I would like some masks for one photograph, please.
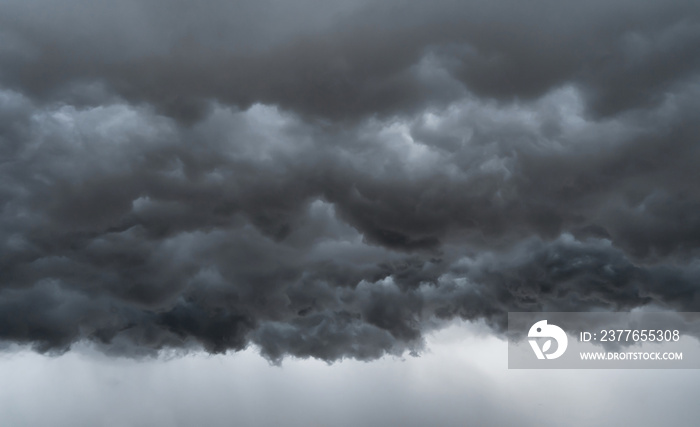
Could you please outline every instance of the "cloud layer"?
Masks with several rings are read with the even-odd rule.
[[[75,2],[69,7],[6,2],[0,8],[0,252],[0,340],[30,344],[40,351],[62,351],[78,340],[89,340],[107,352],[138,356],[169,348],[203,347],[212,352],[242,349],[253,343],[273,362],[289,355],[335,360],[346,357],[365,359],[422,350],[424,333],[455,317],[484,320],[497,332],[504,328],[507,311],[625,309],[647,305],[690,311],[698,310],[700,222],[699,161],[700,62],[694,53],[700,40],[700,7],[689,2],[605,2],[568,5],[545,2],[440,2],[427,6],[414,1],[327,3],[306,2],[212,2],[203,8],[154,1],[133,3]]]

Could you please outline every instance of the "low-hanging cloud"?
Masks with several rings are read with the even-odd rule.
[[[217,1],[190,16],[160,12],[165,5],[155,2],[114,6],[94,2],[74,12],[61,10],[52,26],[19,3],[7,3],[0,64],[0,338],[50,352],[67,350],[74,341],[89,340],[107,352],[136,356],[200,346],[211,352],[237,351],[255,343],[272,362],[289,355],[335,360],[347,357],[367,359],[422,350],[424,332],[453,319],[484,320],[496,331],[504,330],[507,311],[625,309],[648,305],[695,312],[700,236],[697,111],[700,106],[700,80],[693,48],[698,40],[697,7],[685,2],[637,4],[633,12],[625,2],[571,6],[537,3],[529,6],[445,1],[430,8],[406,1],[384,4],[335,2],[318,9],[306,1],[295,4],[295,16],[283,4],[266,9],[240,1],[240,27],[224,25],[235,9]],[[618,27],[623,14],[629,14],[629,25]]]

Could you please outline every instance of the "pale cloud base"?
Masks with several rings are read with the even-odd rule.
[[[48,357],[22,350],[2,355],[0,370],[3,386],[0,390],[0,425],[41,427],[120,426],[306,426],[480,426],[519,426],[662,425],[670,414],[675,414],[674,426],[692,426],[699,414],[693,400],[700,390],[700,373],[695,371],[582,371],[507,370],[507,343],[490,335],[485,328],[466,323],[456,324],[427,336],[427,351],[420,357],[399,358],[385,357],[371,363],[345,359],[331,365],[315,359],[285,359],[281,367],[271,365],[252,347],[238,353],[214,356],[198,353],[165,361],[110,358],[83,346],[60,357]]]

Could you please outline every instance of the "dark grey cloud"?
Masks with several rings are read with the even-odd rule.
[[[253,343],[273,362],[289,355],[335,360],[347,357],[362,359],[421,351],[424,333],[454,318],[482,319],[496,331],[503,330],[508,310],[624,310],[645,305],[695,312],[700,235],[697,110],[700,106],[700,73],[694,48],[698,43],[698,6],[689,2],[606,2],[575,5],[511,2],[481,3],[444,1],[427,6],[416,2],[362,3],[213,2],[202,8],[153,2],[109,4],[76,2],[72,8],[11,2],[2,5],[0,76],[0,340],[32,344],[39,351],[62,351],[78,340],[89,340],[110,354],[145,355],[168,349],[240,350]]]
[[[145,2],[71,2],[71,6],[7,1],[2,8],[3,34],[7,46],[0,54],[3,81],[12,87],[52,101],[70,96],[87,103],[91,97],[71,90],[72,85],[88,82],[103,84],[134,102],[150,102],[166,114],[188,123],[204,117],[208,98],[246,108],[256,102],[272,103],[308,115],[340,120],[406,111],[454,99],[462,87],[478,94],[503,100],[538,97],[557,85],[574,82],[585,88],[591,112],[603,116],[658,103],[668,88],[696,74],[698,66],[696,47],[700,41],[699,5],[683,0],[668,2],[580,2],[576,5],[540,0],[527,3],[515,1],[484,2],[443,0],[429,4],[410,0],[377,3],[337,1],[320,3],[309,0],[290,2],[214,1],[204,6],[153,0]]]

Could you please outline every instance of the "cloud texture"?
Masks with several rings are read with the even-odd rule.
[[[687,311],[699,311],[700,183],[700,121],[700,4],[685,1],[557,3],[553,2],[393,1],[208,2],[151,2],[3,2],[0,13],[0,340],[32,344],[38,351],[63,351],[79,340],[89,340],[107,352],[134,356],[154,354],[163,349],[202,347],[211,352],[238,351],[253,343],[273,362],[287,355],[335,360],[346,357],[365,359],[422,350],[424,333],[453,318],[484,319],[496,332],[504,329],[507,311],[626,309],[648,305]]]

